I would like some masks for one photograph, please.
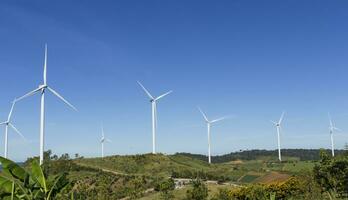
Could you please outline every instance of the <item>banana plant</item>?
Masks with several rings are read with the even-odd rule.
[[[12,161],[2,157],[0,157],[0,161],[2,165],[2,171],[0,174],[0,199],[9,200],[53,200],[57,194],[69,184],[65,174],[63,174],[46,178],[45,174],[44,174],[42,169],[35,159],[31,164],[31,169],[32,170],[28,171]]]

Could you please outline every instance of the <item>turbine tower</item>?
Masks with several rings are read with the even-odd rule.
[[[150,99],[150,100],[152,107],[152,153],[155,154],[156,154],[156,141],[157,117],[157,101],[162,98],[166,96],[171,93],[173,92],[171,91],[167,92],[157,97],[153,97],[143,85],[138,81],[137,81],[138,83],[148,96]]]
[[[102,132],[102,136],[100,141],[101,145],[101,148],[102,158],[104,158],[104,143],[107,142],[111,143],[112,141],[108,139],[105,138],[104,129],[102,124],[101,130]]]
[[[281,151],[280,138],[281,124],[283,120],[285,112],[283,112],[278,122],[271,121],[274,125],[275,126],[277,131],[278,147],[278,158],[280,162],[282,161],[281,158]]]
[[[16,127],[12,124],[11,119],[13,111],[16,101],[16,99],[14,99],[14,101],[12,103],[11,109],[8,115],[8,117],[6,121],[0,123],[0,125],[5,125],[5,140],[4,145],[5,143],[4,156],[6,158],[8,158],[8,130],[10,126],[18,135],[20,135],[25,141],[25,138]]]
[[[41,99],[40,120],[40,165],[44,164],[43,163],[44,150],[45,132],[45,94],[46,90],[50,91],[51,92],[57,97],[70,107],[76,111],[78,110],[71,104],[66,100],[58,93],[53,89],[47,85],[47,75],[46,77],[47,71],[47,45],[46,43],[45,48],[44,64],[43,79],[43,84],[39,85],[35,90],[29,92],[16,100],[19,101],[27,97],[29,97],[37,93],[41,93]]]
[[[198,109],[203,116],[204,119],[207,124],[208,141],[208,161],[210,165],[211,161],[211,148],[210,133],[210,129],[212,124],[216,122],[220,121],[226,118],[227,117],[223,117],[213,120],[209,121],[205,113],[198,107]]]
[[[328,112],[329,122],[330,120],[329,130],[331,139],[331,143],[332,157],[336,156],[335,155],[334,150],[334,140],[333,135],[335,130],[338,131],[340,131],[340,129],[336,127],[335,126],[333,122],[329,113]]]

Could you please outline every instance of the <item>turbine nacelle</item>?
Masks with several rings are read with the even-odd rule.
[[[283,120],[285,113],[284,111],[281,115],[281,116],[278,122],[272,121],[273,120],[270,121],[273,125],[277,127],[281,127],[281,124]]]
[[[4,122],[0,122],[0,125],[9,125],[10,123],[10,121],[2,121]]]
[[[328,113],[329,121],[330,124],[329,125],[330,134],[333,134],[334,131],[341,131],[341,129],[337,128],[333,122],[331,118],[330,113]]]
[[[9,127],[11,128],[21,137],[25,140],[26,140],[22,133],[11,123],[11,118],[15,104],[17,100],[18,99],[14,99],[14,101],[12,103],[11,109],[8,115],[8,117],[6,121],[2,122],[0,122],[0,125],[6,125],[4,126]]]
[[[150,99],[151,104],[152,103],[155,102],[160,99],[164,97],[173,92],[174,91],[169,91],[157,97],[152,96],[148,90],[140,83],[142,82],[137,81],[137,82],[141,87]]]
[[[210,125],[216,122],[226,119],[228,117],[223,117],[213,120],[209,120],[206,115],[201,109],[200,107],[197,107],[200,112],[202,115],[206,123]]]
[[[45,84],[41,84],[41,86],[40,84],[38,88],[41,89],[45,89],[49,86]]]

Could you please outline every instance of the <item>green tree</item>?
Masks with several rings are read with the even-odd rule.
[[[348,197],[348,156],[343,155],[332,158],[323,151],[321,154],[321,159],[319,165],[316,165],[313,170],[315,179],[319,185],[321,185],[325,192],[335,191],[340,197]]]
[[[172,192],[175,188],[175,183],[173,179],[171,178],[168,179],[163,181],[156,185],[155,190],[161,192],[161,199],[165,200],[169,200],[174,198],[174,196]]]
[[[206,200],[208,197],[208,189],[206,185],[199,179],[195,179],[197,180],[193,180],[191,183],[193,187],[192,189],[188,190],[186,196],[186,200]]]

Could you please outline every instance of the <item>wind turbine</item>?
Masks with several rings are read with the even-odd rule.
[[[340,131],[340,129],[336,127],[335,126],[333,122],[329,113],[328,112],[329,122],[330,120],[329,130],[331,139],[331,143],[332,157],[336,156],[335,155],[334,152],[334,141],[333,134],[335,130],[338,131]]]
[[[204,119],[207,124],[208,140],[208,161],[210,165],[211,161],[211,149],[210,132],[210,128],[213,123],[220,121],[224,119],[226,119],[226,117],[222,117],[214,120],[209,121],[206,115],[201,109],[199,106],[198,109],[203,116]]]
[[[271,121],[271,123],[273,123],[276,128],[277,132],[278,144],[278,156],[280,163],[281,161],[281,154],[280,139],[281,123],[282,123],[285,113],[286,112],[283,112],[278,122]]]
[[[152,107],[152,147],[153,145],[152,152],[154,154],[156,154],[156,138],[157,120],[157,106],[156,104],[158,100],[168,95],[169,94],[173,92],[171,91],[169,91],[157,97],[153,97],[143,85],[138,81],[137,81],[138,83],[148,96],[150,99],[150,100]]]
[[[108,142],[111,143],[112,141],[106,138],[105,139],[103,124],[101,128],[102,134],[102,136],[100,141],[102,150],[102,158],[104,158],[104,142]]]
[[[46,43],[45,48],[44,64],[43,79],[43,84],[39,85],[35,90],[29,92],[16,100],[19,101],[27,97],[29,97],[35,94],[40,93],[41,95],[41,99],[40,120],[40,165],[43,164],[44,148],[45,125],[45,94],[46,90],[47,90],[51,92],[66,104],[70,107],[76,111],[78,110],[60,95],[60,94],[53,89],[47,85],[47,75],[46,77],[47,71],[47,45]]]
[[[8,117],[6,121],[0,123],[0,125],[5,125],[5,144],[4,157],[7,158],[8,156],[8,130],[10,126],[18,135],[20,135],[25,141],[25,138],[16,127],[12,124],[11,119],[13,111],[16,101],[16,99],[14,99],[14,101],[12,103],[11,109],[8,115]]]

